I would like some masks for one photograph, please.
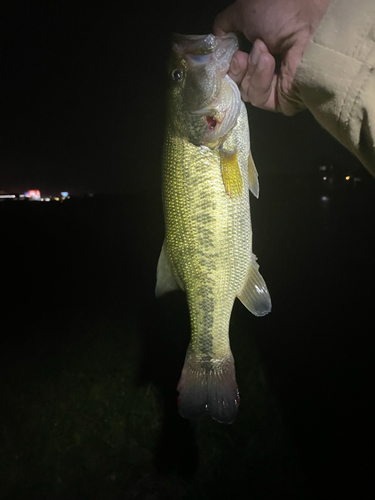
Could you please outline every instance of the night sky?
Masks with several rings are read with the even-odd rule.
[[[160,164],[165,116],[165,66],[171,32],[200,33],[210,32],[215,15],[229,3],[224,1],[177,1],[133,3],[132,8],[124,1],[93,1],[86,3],[72,0],[36,1],[13,0],[0,6],[1,37],[0,70],[1,141],[0,146],[0,190],[22,192],[27,189],[40,189],[45,195],[66,190],[74,194],[89,192],[116,192],[129,193],[160,189]],[[331,163],[350,170],[361,168],[359,162],[316,124],[307,111],[291,119],[249,107],[253,153],[259,172],[307,172],[322,163]]]

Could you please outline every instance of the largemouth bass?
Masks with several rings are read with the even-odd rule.
[[[238,46],[237,39],[233,33],[218,38],[211,34],[199,36],[175,35],[169,66],[170,86],[163,168],[163,203],[166,233],[157,269],[156,297],[177,289],[186,291],[191,323],[191,338],[177,389],[179,393],[179,413],[186,418],[195,418],[208,411],[212,418],[223,423],[232,423],[237,413],[239,397],[235,374],[234,361],[229,342],[229,323],[232,309],[236,296],[257,317],[267,314],[271,308],[270,296],[252,252],[252,235],[248,188],[257,198],[259,193],[258,176],[251,156],[248,118],[246,109],[237,86],[227,74],[232,56]]]

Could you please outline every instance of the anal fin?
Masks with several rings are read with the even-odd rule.
[[[155,292],[156,297],[158,298],[169,292],[181,289],[176,280],[173,273],[168,257],[166,253],[165,245],[165,241],[164,241],[160,255],[157,267],[157,280]]]
[[[265,282],[259,271],[259,265],[257,264],[255,255],[253,254],[251,263],[249,267],[245,283],[238,297],[239,299],[248,310],[256,316],[263,316],[267,314],[271,311],[271,298]]]

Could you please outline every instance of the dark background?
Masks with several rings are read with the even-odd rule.
[[[197,422],[185,421],[177,412],[177,387],[189,338],[189,318],[185,296],[181,291],[156,300],[154,294],[156,265],[163,239],[163,215],[159,192],[142,195],[99,195],[86,199],[71,199],[62,203],[0,202],[1,319],[0,358],[0,482],[5,500],[52,498],[93,499],[204,499],[237,498],[315,500],[324,492],[333,497],[373,499],[373,416],[374,340],[373,327],[374,239],[374,183],[325,192],[298,176],[262,175],[260,200],[252,198],[253,248],[272,297],[272,312],[264,318],[255,318],[236,300],[230,324],[230,339],[242,403],[235,422],[228,427],[207,417]]]
[[[93,499],[203,499],[234,498],[314,500],[326,496],[366,500],[373,497],[373,336],[374,230],[374,184],[356,160],[314,122],[307,112],[290,119],[249,107],[253,151],[260,177],[260,198],[251,200],[254,248],[273,300],[272,313],[263,318],[255,318],[236,301],[229,330],[242,401],[235,424],[226,427],[207,419],[190,423],[177,415],[176,389],[190,332],[184,293],[154,300],[155,269],[163,239],[163,216],[160,192],[161,156],[165,115],[165,63],[171,30],[189,33],[209,32],[214,18],[224,2],[147,2],[131,7],[124,2],[7,2],[1,4],[1,115],[0,190],[21,191],[34,188],[46,193],[68,190],[74,196],[63,203],[0,202],[1,321],[0,358],[0,493],[8,499],[52,498]],[[334,165],[331,185],[325,185],[315,170],[320,164]],[[350,171],[363,178],[356,185],[343,179]],[[92,191],[93,198],[80,199],[74,195]]]
[[[67,190],[75,194],[85,192],[132,192],[154,189],[160,184],[160,162],[165,116],[165,63],[168,55],[170,33],[174,31],[188,33],[210,33],[215,15],[228,4],[223,1],[177,1],[153,2],[148,0],[140,3],[60,0],[53,2],[15,0],[1,3],[0,12],[1,33],[0,74],[1,137],[0,152],[0,189],[21,192],[27,189],[40,189],[45,195]],[[313,121],[307,112],[290,119],[249,107],[253,153],[260,172],[307,172],[321,163],[334,163],[352,170],[361,167],[355,159]]]

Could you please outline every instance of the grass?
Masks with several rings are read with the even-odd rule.
[[[150,384],[139,388],[136,383],[137,365],[134,325],[114,325],[108,320],[88,328],[75,344],[69,345],[55,357],[45,357],[29,366],[19,367],[16,380],[2,382],[6,392],[5,419],[2,430],[6,445],[1,464],[1,482],[5,498],[66,498],[104,498],[117,498],[119,488],[136,483],[144,476],[145,470],[151,467],[153,450],[160,428],[156,398]]]
[[[0,481],[2,485],[2,498],[9,500],[37,498],[101,499],[138,498],[146,499],[215,498],[239,498],[243,493],[252,492],[255,498],[277,498],[276,489],[295,489],[292,482],[301,477],[284,434],[282,422],[276,406],[268,392],[256,350],[251,352],[251,336],[246,341],[247,354],[238,354],[238,378],[243,398],[237,421],[231,426],[224,426],[206,418],[196,422],[189,422],[182,419],[173,408],[169,410],[162,384],[139,383],[140,349],[139,335],[135,318],[120,322],[106,316],[91,323],[82,319],[70,324],[70,340],[77,334],[77,339],[64,344],[52,342],[38,354],[34,353],[27,364],[27,351],[7,378],[3,378],[1,386],[3,391],[2,438],[4,444],[0,465]],[[234,315],[233,329],[240,332],[246,313]],[[249,362],[251,369],[243,369]],[[301,482],[296,489],[305,487]]]

